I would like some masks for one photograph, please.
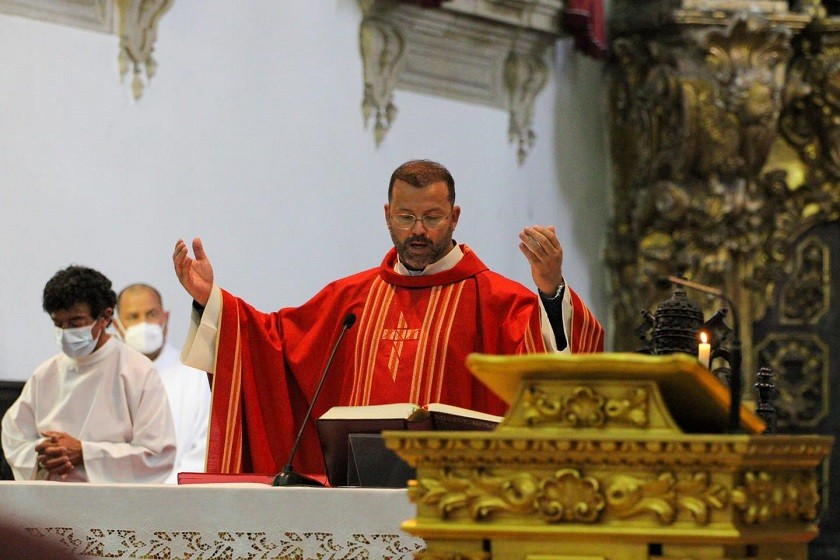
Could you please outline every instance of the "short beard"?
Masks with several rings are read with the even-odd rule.
[[[436,244],[432,243],[430,239],[423,235],[419,235],[411,236],[402,243],[398,242],[394,231],[389,228],[392,239],[401,263],[408,269],[414,271],[421,271],[427,266],[443,258],[452,249],[452,240],[451,233],[443,238],[440,243]],[[409,246],[412,241],[424,241],[430,243],[431,252],[419,262],[413,260],[409,252]]]

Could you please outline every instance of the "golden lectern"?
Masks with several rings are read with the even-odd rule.
[[[744,407],[739,411],[743,433],[728,434],[728,390],[692,357],[608,353],[590,355],[545,354],[511,357],[472,355],[467,362],[474,374],[512,405],[495,432],[385,432],[386,444],[417,470],[417,478],[409,483],[409,496],[416,505],[416,518],[404,522],[402,529],[425,540],[428,549],[417,557],[423,560],[570,560],[807,559],[807,543],[817,535],[820,492],[816,470],[827,456],[834,438],[823,436],[761,435],[764,423]]]

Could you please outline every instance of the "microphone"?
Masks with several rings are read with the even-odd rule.
[[[729,433],[738,433],[740,425],[740,412],[742,381],[741,372],[741,355],[740,326],[737,308],[731,300],[719,289],[694,282],[675,276],[668,276],[664,278],[660,278],[658,282],[668,282],[680,285],[715,296],[725,302],[731,310],[733,321],[733,338],[729,361],[731,369],[729,384],[730,394]]]
[[[304,417],[294,443],[287,462],[280,473],[275,476],[272,486],[325,486],[319,481],[295,472],[292,467],[292,462],[296,453],[306,426],[310,418],[311,414],[322,388],[331,364],[341,341],[348,330],[352,327],[356,320],[356,315],[351,312],[344,317],[342,324],[342,329],[333,347],[307,411]]]

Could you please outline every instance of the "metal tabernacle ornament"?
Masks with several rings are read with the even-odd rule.
[[[657,307],[652,335],[652,347],[653,353],[658,355],[681,352],[696,356],[698,349],[697,334],[703,324],[703,315],[699,305],[688,298],[686,292],[682,287],[678,287],[670,298],[661,302]]]
[[[740,430],[738,413],[740,409],[742,380],[740,371],[741,361],[741,348],[738,324],[737,310],[732,302],[721,290],[693,282],[677,276],[669,276],[662,279],[677,286],[671,298],[660,303],[655,316],[646,310],[641,310],[645,321],[633,331],[647,344],[640,352],[658,355],[679,352],[697,355],[698,345],[698,331],[702,329],[712,334],[712,345],[711,358],[721,358],[728,364],[713,370],[718,377],[725,376],[730,392],[730,431],[735,434]],[[730,329],[724,322],[727,312],[724,307],[704,323],[702,312],[698,306],[687,298],[683,286],[695,289],[718,298],[731,306],[734,328]],[[722,345],[724,340],[729,340],[731,347],[727,348]]]
[[[720,371],[727,370],[728,376],[730,401],[729,408],[729,431],[737,434],[740,430],[739,412],[741,408],[741,341],[737,309],[732,301],[721,290],[676,276],[670,276],[662,279],[678,286],[670,299],[660,303],[655,317],[646,310],[642,310],[642,314],[645,318],[645,323],[636,328],[635,332],[645,343],[653,330],[653,339],[648,348],[640,350],[649,354],[661,354],[677,352],[683,352],[696,355],[698,343],[696,337],[690,345],[684,335],[689,324],[697,325],[698,319],[702,326],[713,333],[712,358],[721,357],[728,363],[729,368],[719,368],[715,371],[720,377]],[[730,330],[723,321],[727,311],[723,308],[703,324],[703,312],[697,309],[699,315],[687,310],[697,306],[686,297],[683,286],[714,296],[730,306],[734,328]],[[730,348],[724,348],[720,343],[725,339],[729,339],[731,334]]]
[[[644,343],[644,347],[638,352],[657,355],[680,352],[696,356],[698,352],[698,333],[704,331],[708,334],[712,349],[711,358],[721,357],[728,362],[729,351],[724,344],[729,341],[733,331],[724,321],[728,313],[727,308],[721,308],[705,322],[700,306],[687,297],[685,289],[678,285],[671,297],[660,302],[654,315],[643,309],[644,322],[634,331]],[[723,367],[721,372],[714,371],[723,381],[728,382],[729,367]]]

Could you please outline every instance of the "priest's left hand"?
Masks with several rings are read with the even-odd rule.
[[[53,475],[63,478],[77,466],[83,463],[82,447],[80,441],[63,432],[51,431],[45,431],[40,434],[46,438],[35,447],[38,457],[39,464]]]
[[[542,226],[536,225],[532,227],[525,227],[519,235],[520,241],[519,248],[530,263],[533,280],[540,292],[550,297],[554,295],[558,287],[564,282],[562,272],[563,250],[555,231],[554,226]]]

